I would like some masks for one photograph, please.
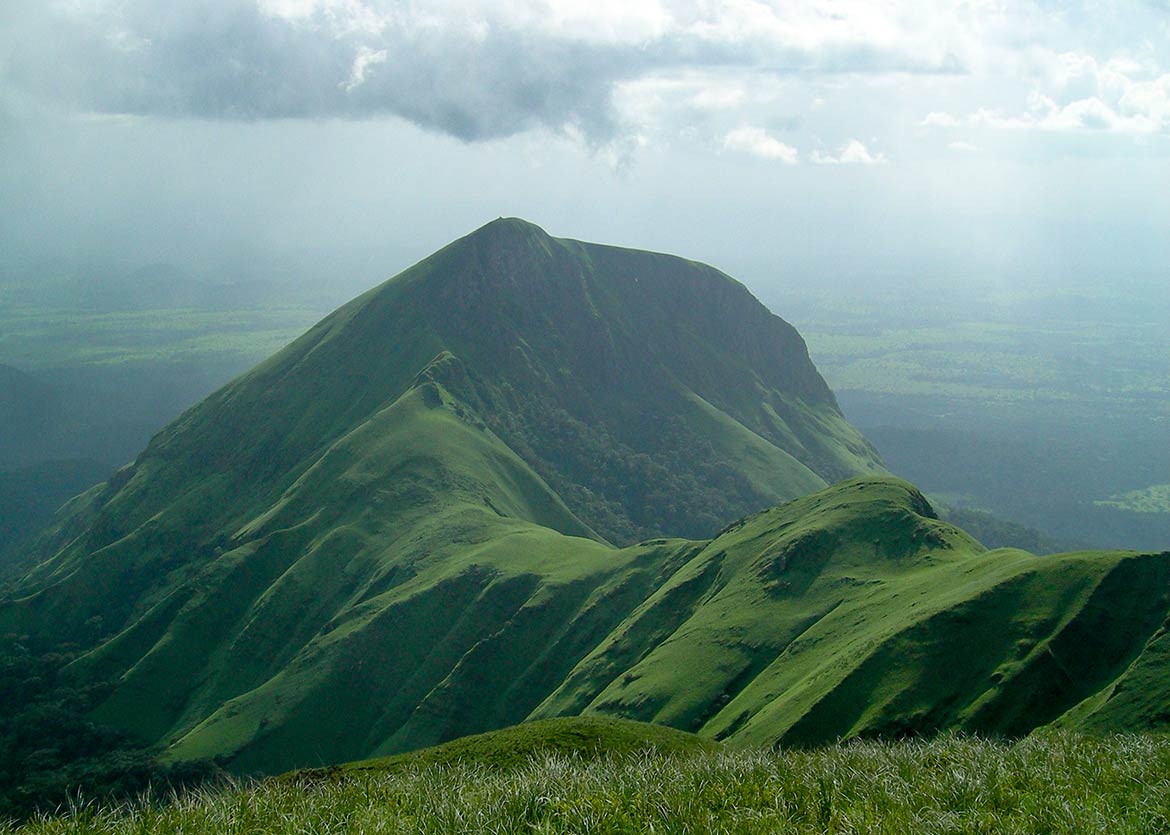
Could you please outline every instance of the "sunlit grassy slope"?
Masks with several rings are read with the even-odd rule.
[[[906,735],[957,727],[984,733],[1025,734],[1150,665],[1157,671],[1139,689],[1152,703],[1111,714],[1101,727],[1145,727],[1165,720],[1154,706],[1166,691],[1155,682],[1165,676],[1162,633],[1170,600],[1170,556],[1099,552],[1038,557],[1016,550],[987,551],[959,530],[937,520],[917,490],[892,479],[856,479],[746,519],[704,547],[624,621],[575,670],[535,714],[598,712],[629,716],[752,743],[812,743],[857,735]],[[1106,708],[1092,701],[1077,710],[1086,713]]]
[[[77,498],[39,540],[43,558],[0,606],[0,634],[28,634],[32,645],[74,641],[90,649],[71,668],[80,680],[115,683],[95,718],[130,731],[175,759],[218,757],[235,772],[274,771],[399,753],[534,718],[578,714],[624,716],[752,744],[821,742],[844,736],[917,733],[952,727],[1020,734],[1051,722],[1109,728],[1159,726],[1170,555],[1097,553],[1038,558],[1018,551],[990,551],[938,519],[911,485],[877,473],[825,486],[841,476],[881,470],[872,449],[844,420],[795,332],[725,275],[681,259],[557,240],[521,221],[497,221],[342,308],[280,353],[180,417],[109,483]],[[617,548],[618,534],[649,530],[714,531],[713,519],[817,491],[742,520],[712,538],[654,538]]]
[[[447,768],[465,766],[505,769],[523,766],[536,757],[558,755],[584,760],[627,756],[643,752],[651,752],[670,755],[719,751],[718,744],[695,735],[664,726],[608,717],[580,716],[536,720],[494,731],[462,737],[439,745],[392,756],[358,761],[330,768],[288,772],[284,779],[302,783],[337,776],[342,772],[373,772],[398,771],[437,766]]]

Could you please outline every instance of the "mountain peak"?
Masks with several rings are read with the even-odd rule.
[[[541,227],[522,218],[502,216],[485,224],[466,236],[463,240],[479,244],[488,243],[508,243],[519,244],[550,240],[551,236]]]
[[[501,216],[480,227],[470,234],[475,235],[487,233],[502,233],[520,231],[528,233],[538,233],[542,235],[548,234],[538,225],[520,217],[508,216]]]

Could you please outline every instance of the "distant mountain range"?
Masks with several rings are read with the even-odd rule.
[[[1167,720],[1170,554],[1092,553],[1046,557],[984,546],[941,520],[913,486],[888,476],[872,446],[846,421],[797,333],[724,273],[677,257],[557,239],[523,220],[500,219],[456,242],[336,311],[291,345],[183,414],[109,481],[72,501],[39,538],[34,566],[0,603],[0,633],[23,635],[44,649],[67,640],[91,649],[71,666],[79,680],[113,683],[95,717],[165,747],[171,758],[219,757],[233,769],[274,771],[398,752],[537,717],[597,713],[659,722],[719,739],[803,745],[853,735],[905,735],[954,727],[1018,735],[1050,723],[1118,730],[1159,726]]]

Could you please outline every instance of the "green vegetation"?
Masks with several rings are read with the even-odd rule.
[[[716,744],[696,736],[667,727],[620,719],[601,717],[567,717],[533,721],[503,729],[456,739],[441,745],[384,758],[359,761],[328,769],[292,772],[284,778],[297,782],[337,776],[339,772],[405,770],[427,767],[454,767],[466,765],[496,769],[516,768],[541,755],[558,755],[587,760],[627,756],[640,752],[653,751],[663,754],[679,754],[715,751]]]
[[[252,362],[285,346],[311,322],[316,310],[295,307],[251,311],[163,310],[111,312],[5,308],[0,350],[6,358],[24,368],[114,364],[153,364],[185,362],[193,358]]]
[[[31,654],[18,637],[7,636],[0,648],[0,703],[6,707],[0,714],[0,819],[26,817],[39,810],[55,810],[79,795],[104,802],[134,798],[152,788],[191,786],[218,777],[219,771],[210,763],[163,764],[155,751],[147,750],[123,731],[94,723],[90,715],[95,705],[111,691],[108,684],[90,681],[80,685],[62,673],[62,667],[77,656],[76,647],[64,646],[40,655]]]
[[[506,448],[417,391],[336,447],[242,535],[244,543],[145,603],[145,613],[111,636],[69,668],[81,678],[116,678],[119,685],[94,715],[100,720],[166,744],[170,759],[218,758],[237,773],[337,762],[417,748],[534,717],[583,714],[631,717],[755,745],[823,743],[840,737],[916,735],[954,728],[1017,736],[1049,723],[1112,729],[1164,726],[1163,624],[1170,609],[1170,554],[1093,553],[1040,557],[1013,550],[986,551],[968,535],[936,519],[924,498],[909,485],[890,478],[857,478],[740,521],[711,541],[655,540],[619,551],[583,536],[564,536],[523,516],[570,528],[574,518]],[[418,507],[403,507],[388,492],[385,504],[340,502],[346,512],[321,529],[318,482],[374,496],[394,488],[423,496]],[[50,622],[61,628],[95,606],[83,587]],[[8,615],[55,602],[65,584],[9,606]],[[102,611],[119,617],[112,589],[101,598]],[[411,539],[386,551],[386,528]],[[495,511],[471,500],[489,490]],[[476,472],[469,494],[456,488]]]
[[[988,512],[972,508],[941,503],[932,496],[931,501],[942,519],[962,529],[989,548],[1011,548],[1028,551],[1037,554],[1051,554],[1076,549],[1073,545],[1050,538],[1034,529],[1006,521]]]
[[[1170,557],[1101,552],[1039,557],[1015,550],[986,551],[965,533],[937,520],[925,499],[907,484],[891,479],[855,479],[741,521],[700,550],[588,655],[534,715],[608,712],[750,743],[817,744],[840,737],[916,735],[952,728],[1015,736],[1049,723],[1133,673],[1128,664],[1140,656],[1157,669],[1161,631],[1170,609]],[[1111,712],[1107,727],[1136,729],[1159,725],[1164,714],[1156,705],[1164,690],[1154,674],[1141,686],[1146,702]],[[1105,704],[1087,705],[1077,722],[1084,722]]]
[[[974,402],[1091,403],[1098,406],[1163,405],[1156,412],[1165,415],[1170,388],[1163,367],[1167,344],[1165,331],[1157,326],[1161,310],[1140,311],[1140,300],[1122,315],[1114,315],[1097,299],[1066,299],[1083,306],[1071,310],[1022,298],[1009,305],[982,296],[970,299],[931,296],[920,292],[883,296],[872,290],[860,297],[818,295],[805,312],[799,299],[793,305],[820,368],[835,390],[860,390],[907,396],[933,395]],[[1148,318],[1134,316],[1138,312],[1155,313]]]
[[[1117,495],[1112,496],[1110,500],[1095,502],[1101,506],[1109,506],[1140,513],[1170,513],[1170,484],[1156,484],[1143,489],[1130,491]]]
[[[491,224],[340,309],[285,349],[181,416],[106,485],[78,498],[39,541],[35,564],[0,611],[0,625],[40,650],[64,638],[91,650],[70,666],[71,676],[117,682],[95,716],[180,759],[223,756],[237,772],[333,762],[414,748],[524,720],[604,636],[700,546],[683,540],[655,540],[616,551],[609,543],[676,524],[685,532],[713,532],[725,519],[823,485],[827,479],[880,467],[872,448],[845,422],[795,332],[721,272],[679,258],[551,239],[531,224],[509,220]]]
[[[60,815],[39,818],[7,831],[27,835],[152,832],[158,835],[239,832],[298,833],[410,832],[415,833],[762,833],[855,833],[859,835],[973,835],[980,832],[1001,835],[1147,835],[1170,828],[1170,741],[1157,737],[1084,738],[1056,735],[1009,744],[951,736],[928,741],[854,743],[815,751],[666,753],[655,751],[595,758],[548,752],[504,768],[474,760],[386,769],[340,770],[298,781],[285,778],[115,807],[81,803]]]

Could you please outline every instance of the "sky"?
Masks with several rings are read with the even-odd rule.
[[[160,261],[228,269],[305,252],[338,254],[318,280],[371,283],[497,216],[521,215],[556,235],[678,253],[714,264],[757,289],[898,282],[938,288],[968,284],[1049,287],[1135,279],[1156,291],[1170,287],[1170,8],[1169,0],[937,0],[592,0],[454,0],[443,2],[292,0],[149,2],[142,0],[6,0],[0,4],[0,273],[53,261],[132,266]]]

